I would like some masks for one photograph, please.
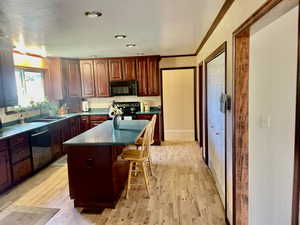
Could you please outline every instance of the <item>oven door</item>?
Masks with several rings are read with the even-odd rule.
[[[31,134],[31,145],[32,151],[33,163],[34,171],[35,171],[47,165],[52,161],[51,140],[51,136],[49,131],[48,128],[43,128],[33,131]]]

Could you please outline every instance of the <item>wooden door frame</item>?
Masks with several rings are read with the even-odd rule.
[[[233,115],[233,140],[232,138],[233,147],[233,225],[248,225],[248,174],[249,176],[248,167],[248,98],[249,92],[248,88],[249,72],[249,57],[250,35],[250,27],[269,12],[281,2],[289,2],[286,0],[268,0],[256,11],[239,27],[233,32]],[[300,30],[298,31],[298,53],[297,76],[297,88],[296,111],[295,143],[294,172],[294,177],[292,211],[292,225],[298,225],[299,217],[300,174]],[[300,26],[298,20],[299,30]]]
[[[195,141],[198,141],[197,122],[197,113],[196,115],[197,107],[197,95],[196,97],[197,91],[196,92],[197,87],[196,78],[197,80],[196,71],[196,67],[194,66],[190,67],[176,67],[164,68],[160,68],[160,85],[161,91],[160,89],[161,96],[160,94],[161,100],[161,121],[162,133],[161,131],[162,141],[166,140],[165,139],[164,124],[164,119],[163,94],[163,71],[172,70],[180,70],[193,69],[194,75],[193,79],[194,81],[194,137]]]
[[[198,66],[198,100],[199,104],[198,113],[199,119],[198,123],[199,129],[199,145],[203,150],[204,144],[204,134],[203,136],[204,131],[203,126],[204,117],[203,112],[203,101],[204,103],[203,94],[203,84],[205,83],[203,69],[204,67],[203,62],[200,62]],[[203,160],[205,161],[204,155],[202,153]]]
[[[208,76],[207,71],[208,73],[207,66],[209,62],[210,62],[222,54],[225,53],[225,85],[224,90],[226,95],[227,93],[227,43],[226,41],[222,44],[206,58],[204,62],[205,66],[205,149],[206,157],[205,162],[208,166],[209,164],[209,159],[208,138],[208,119],[207,121],[208,115],[208,109],[207,105],[208,99],[207,89],[208,85]],[[225,201],[225,215],[226,221],[228,221],[227,214],[227,162],[227,112],[226,110],[224,117],[225,115],[225,125],[224,123],[225,129],[225,134],[224,132],[225,141],[224,145],[225,149]]]

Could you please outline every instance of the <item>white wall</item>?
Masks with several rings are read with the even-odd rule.
[[[250,62],[249,85],[249,225],[286,225],[291,224],[292,191],[293,177],[294,147],[295,117],[296,87],[297,65],[298,6],[275,21],[252,34],[250,40]]]
[[[182,69],[178,70],[163,70],[163,94],[164,114],[164,118],[165,140],[177,140],[194,141],[194,69]]]

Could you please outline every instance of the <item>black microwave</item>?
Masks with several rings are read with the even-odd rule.
[[[133,81],[116,81],[110,82],[110,92],[111,96],[136,96],[137,94],[137,89],[138,89],[137,85],[137,81],[135,80]]]

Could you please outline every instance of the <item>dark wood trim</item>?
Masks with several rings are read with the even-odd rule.
[[[265,15],[276,6],[281,2],[285,0],[268,0],[257,10],[243,23],[233,32],[233,35],[236,36],[240,33],[242,33],[246,30],[248,29],[255,23]]]
[[[227,93],[227,42],[225,42],[221,45],[212,53],[205,59],[205,131],[206,129],[205,138],[205,142],[206,162],[208,166],[209,159],[208,138],[208,119],[207,121],[208,115],[208,110],[207,106],[208,101],[207,94],[207,78],[208,76],[207,71],[207,67],[208,63],[222,54],[225,53],[225,85],[224,90],[226,95]],[[225,135],[225,141],[224,145],[225,149],[225,214],[226,220],[228,220],[227,215],[227,183],[228,185],[227,178],[227,158],[228,160],[227,153],[227,111],[226,111],[224,116],[225,118],[225,122],[224,120],[225,126],[225,132],[224,137]]]
[[[210,28],[204,37],[200,44],[195,53],[195,55],[198,55],[201,50],[208,40],[223,18],[235,0],[226,0],[221,9],[214,20]]]
[[[47,71],[47,68],[43,68],[33,67],[17,66],[14,67],[17,69],[25,70],[30,71],[40,71],[44,72]]]
[[[87,58],[81,58],[78,60],[97,60],[112,59],[124,59],[137,58],[141,58],[156,57],[160,59],[162,57],[159,55],[145,55],[141,56],[124,56],[116,57],[118,56],[114,57],[103,57]]]
[[[199,120],[199,146],[203,149],[204,140],[203,139],[204,137],[203,132],[204,134],[203,125],[204,118],[203,113],[203,86],[204,82],[203,69],[203,62],[200,62],[198,66],[198,75],[199,73],[198,80],[198,92],[199,106],[198,110]],[[205,162],[204,154],[202,154],[203,159]]]
[[[42,56],[37,54],[29,53],[23,53],[19,51],[15,50],[13,50],[13,54],[14,53],[21,55],[27,55],[32,57],[36,57],[44,59],[46,58]]]
[[[299,223],[299,215],[300,193],[300,18],[298,18],[298,50],[297,77],[297,93],[296,106],[295,137],[295,142],[294,163],[294,175],[293,192],[292,213],[292,225],[298,225]],[[299,9],[299,14],[300,12],[300,7]]]
[[[166,140],[165,139],[164,128],[164,118],[163,95],[163,71],[166,70],[176,70],[193,69],[194,71],[194,129],[195,141],[199,140],[198,139],[197,130],[197,108],[197,100],[196,95],[197,91],[196,78],[197,73],[196,71],[196,67],[174,67],[170,68],[160,68],[160,74],[161,92],[161,109],[162,133],[162,141]]]
[[[233,225],[248,225],[248,151],[248,96],[249,92],[248,88],[249,70],[249,57],[250,35],[249,29],[248,29],[234,37],[233,47],[234,45],[234,61],[233,59],[234,66],[233,91],[234,95],[233,102],[233,144],[232,148],[233,154],[232,158],[233,168]]]
[[[169,55],[161,56],[161,58],[168,58],[183,57],[191,57],[196,56],[195,52],[194,54],[189,54],[175,55]]]

